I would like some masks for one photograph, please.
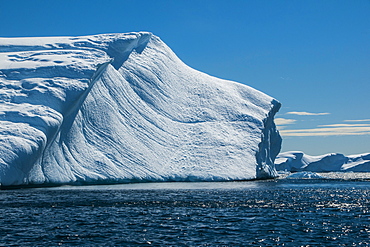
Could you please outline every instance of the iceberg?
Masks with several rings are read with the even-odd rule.
[[[277,157],[275,161],[276,170],[280,171],[299,172],[307,171],[314,172],[370,172],[370,153],[346,156],[342,154],[338,153],[332,153],[319,156],[311,156],[304,153],[300,151],[291,151],[289,152],[280,153]]]
[[[287,176],[286,179],[324,179],[324,177],[316,173],[311,172],[307,172],[304,171],[300,172],[293,173]]]
[[[195,70],[184,64],[160,38],[148,32],[106,34],[76,37],[0,38],[0,185],[5,186],[27,185],[90,184],[160,181],[221,181],[259,179],[277,176],[273,161],[281,148],[281,138],[274,123],[274,116],[280,107],[280,102],[246,85],[213,77]]]

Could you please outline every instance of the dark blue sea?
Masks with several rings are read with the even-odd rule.
[[[69,186],[49,188],[32,188],[0,191],[0,246],[370,246],[370,181],[354,180],[310,179],[277,179],[263,181],[211,183],[153,183],[89,186]]]

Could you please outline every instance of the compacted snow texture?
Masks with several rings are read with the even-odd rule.
[[[293,151],[289,152],[285,152],[279,154],[275,161],[276,170],[280,171],[299,172],[303,171],[320,172],[370,172],[370,153],[356,155],[344,156],[343,154],[335,153],[327,154],[319,156],[311,156],[304,153],[300,151]]]
[[[147,32],[123,34],[108,34],[79,37],[0,38],[0,184],[4,186],[30,184],[105,183],[143,181],[221,181],[263,178],[276,176],[274,160],[280,149],[281,139],[275,127],[273,119],[281,104],[268,96],[245,85],[212,77],[188,67],[157,37]]]

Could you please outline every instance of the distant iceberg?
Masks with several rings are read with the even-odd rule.
[[[296,172],[291,174],[286,177],[288,179],[323,179],[324,177],[316,173],[310,172]]]
[[[281,138],[272,119],[280,107],[280,103],[267,95],[245,85],[212,77],[188,67],[157,37],[147,32],[121,34],[107,34],[77,37],[11,38],[0,38],[0,182],[2,186],[22,185],[98,183],[116,183],[146,181],[220,181],[258,179],[278,176],[274,167],[275,156],[280,152]]]
[[[318,172],[370,172],[370,153],[355,155],[346,156],[342,154],[336,153],[327,154],[319,156],[311,156],[304,153],[300,151],[293,151],[289,152],[285,152],[279,154],[275,161],[276,170],[280,171],[299,172],[305,171]]]

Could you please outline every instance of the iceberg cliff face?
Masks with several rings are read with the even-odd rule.
[[[284,171],[299,172],[303,171],[322,172],[370,172],[370,153],[355,155],[346,156],[342,154],[336,153],[327,154],[319,156],[311,156],[299,151],[292,151],[290,152],[286,152],[279,154],[275,162],[277,171]]]
[[[109,34],[79,37],[17,38],[0,38],[0,182],[3,186],[29,184],[102,183],[141,181],[221,181],[263,178],[276,176],[274,160],[280,150],[281,139],[272,119],[280,107],[280,103],[268,96],[245,85],[212,77],[188,67],[157,37],[145,32],[124,34]]]

